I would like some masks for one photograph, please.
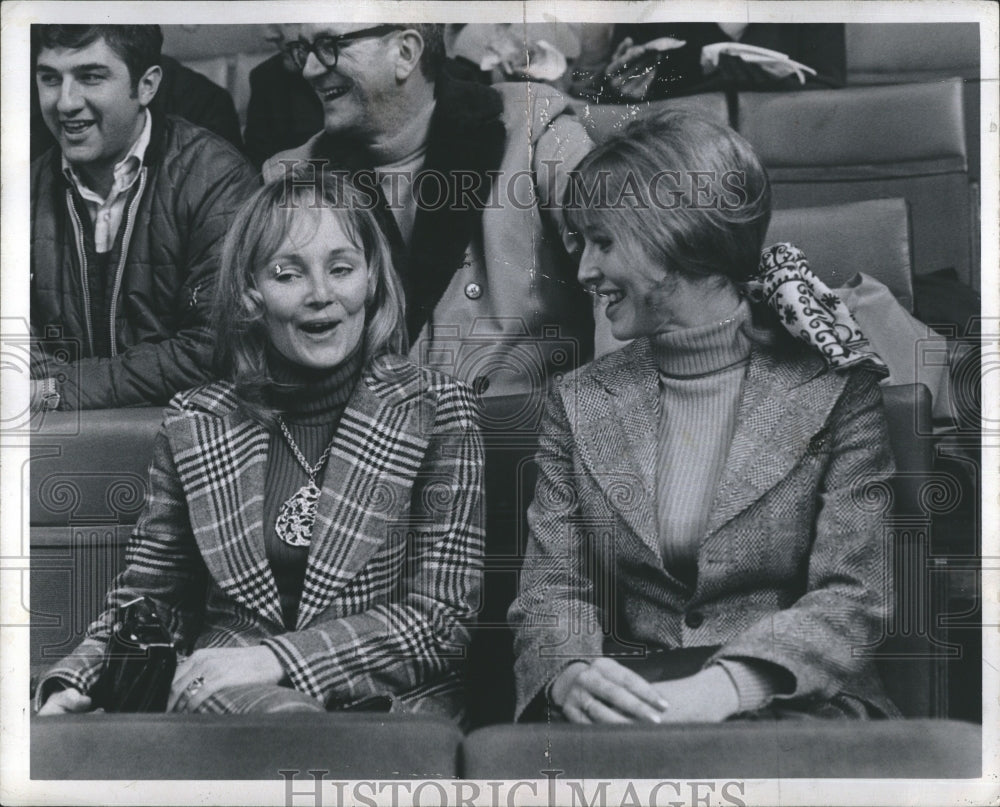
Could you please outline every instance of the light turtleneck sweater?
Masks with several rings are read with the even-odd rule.
[[[734,434],[740,396],[753,345],[748,333],[753,326],[750,306],[744,299],[725,320],[702,326],[659,334],[652,341],[659,374],[660,390],[659,447],[657,467],[657,503],[660,543],[664,565],[674,576],[693,587],[697,578],[697,556]],[[737,692],[741,712],[765,707],[775,693],[788,687],[786,677],[779,668],[761,661],[725,659],[717,663],[727,672]]]
[[[359,380],[363,362],[363,351],[360,345],[342,363],[331,369],[313,369],[294,364],[272,350],[268,354],[268,367],[274,384],[264,392],[267,403],[279,413],[307,463],[314,466],[333,438],[344,410]],[[297,460],[281,430],[276,426],[270,437],[265,478],[263,509],[265,551],[276,581],[286,628],[294,629],[307,563],[308,547],[292,547],[279,539],[274,529],[280,506],[308,481],[308,476]],[[316,476],[317,485],[322,488],[326,465]]]
[[[657,467],[658,515],[661,548],[665,567],[682,580],[693,580],[699,542],[704,535],[716,489],[726,461],[735,426],[736,412],[752,344],[746,332],[750,323],[749,305],[743,300],[726,320],[702,326],[659,334],[652,341],[659,374],[660,389],[659,448]]]

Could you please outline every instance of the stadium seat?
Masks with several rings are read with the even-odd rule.
[[[565,779],[680,779],[863,778],[976,778],[981,772],[981,727],[970,723],[930,720],[873,722],[805,720],[776,723],[750,721],[714,724],[603,726],[578,726],[568,724],[493,726],[473,731],[462,744],[463,774],[468,779],[543,779],[546,771],[558,770]]]
[[[887,286],[902,306],[913,313],[913,288],[910,234],[907,203],[902,199],[878,199],[837,205],[776,210],[773,214],[765,243],[791,241],[801,248],[809,260],[810,268],[831,288],[841,288],[859,271],[864,272]]]
[[[885,629],[885,634],[869,648],[855,648],[855,653],[875,658],[887,692],[906,717],[943,717],[947,715],[946,698],[941,690],[946,677],[945,665],[949,658],[957,659],[956,654],[933,633],[935,618],[940,609],[936,604],[930,554],[931,514],[926,505],[927,497],[940,496],[942,482],[934,476],[934,439],[932,433],[930,391],[920,384],[883,387],[883,398],[891,446],[896,463],[896,474],[890,489],[874,491],[866,499],[873,503],[880,499],[889,510],[886,539],[889,549],[887,573],[893,581],[894,612]]]
[[[845,38],[849,86],[936,82],[953,77],[962,79],[969,169],[973,178],[980,177],[980,122],[979,118],[981,75],[979,27],[977,23],[867,23],[845,25]]]
[[[458,776],[458,749],[463,735],[456,726],[447,720],[394,714],[281,713],[269,715],[96,714],[35,717],[31,720],[31,779],[93,780],[98,779],[144,780],[221,779],[289,780],[280,771],[294,772],[295,789],[311,795],[314,781],[307,771],[324,771],[326,779],[449,779]]]
[[[644,116],[666,110],[678,110],[696,113],[711,120],[728,125],[729,117],[726,99],[724,93],[708,93],[699,95],[686,96],[673,99],[635,104],[604,104],[592,103],[579,99],[573,99],[573,105],[592,139],[597,143],[602,143],[613,135],[621,132],[629,122]]]
[[[482,419],[485,451],[486,551],[481,606],[467,665],[467,708],[472,726],[512,721],[514,707],[512,635],[506,620],[508,607],[516,595],[518,578],[527,541],[526,509],[533,497],[536,474],[534,461],[545,395],[484,396]]]
[[[162,419],[162,409],[152,408],[49,413],[39,432],[32,436],[30,486],[31,605],[30,664],[34,675],[50,665],[82,640],[86,627],[100,611],[108,585],[122,565],[125,545],[144,501],[154,438]]]
[[[914,272],[921,275],[952,266],[965,283],[975,282],[971,263],[972,227],[961,83],[955,79],[931,84],[861,87],[794,93],[745,93],[739,98],[739,130],[758,151],[771,176],[775,209],[825,205],[879,198],[906,198],[911,210]]]

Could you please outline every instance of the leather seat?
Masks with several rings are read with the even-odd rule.
[[[294,789],[312,797],[316,785],[308,770],[324,771],[327,780],[455,778],[458,774],[458,749],[463,735],[451,721],[409,715],[346,713],[278,713],[269,715],[96,714],[55,716],[31,719],[31,775],[33,779],[110,779],[133,780],[221,779],[286,780],[279,771],[295,771]]]
[[[818,206],[880,198],[905,198],[909,204],[912,222],[914,273],[924,274],[952,266],[964,282],[976,281],[972,271],[972,224],[961,82],[956,79],[936,83],[852,88],[795,93],[743,93],[739,100],[739,131],[759,152],[772,180],[775,209]]]
[[[901,305],[909,311],[913,312],[913,286],[908,205],[904,199],[877,199],[836,205],[777,210],[773,213],[765,244],[789,240],[801,248],[809,260],[810,268],[831,288],[842,288],[859,270],[866,273],[887,286]]]
[[[573,99],[573,106],[592,139],[599,144],[604,142],[613,135],[621,132],[629,122],[644,116],[667,110],[691,112],[721,124],[730,124],[726,99],[724,93],[706,93],[706,94],[687,96],[672,99],[632,104],[608,104],[590,103],[581,99]]]
[[[935,82],[952,77],[962,78],[967,148],[970,174],[974,179],[980,176],[980,101],[981,79],[979,25],[975,23],[881,23],[866,23],[845,25],[845,39],[849,86]]]
[[[48,413],[39,431],[32,436],[30,478],[31,612],[30,663],[33,675],[51,665],[78,644],[90,623],[102,609],[104,596],[113,577],[123,567],[125,545],[144,502],[154,439],[162,419],[162,408],[147,408]]]
[[[941,482],[933,476],[934,450],[930,392],[922,383],[883,387],[882,392],[891,446],[896,463],[896,473],[890,488],[874,491],[864,497],[872,506],[879,500],[890,511],[885,538],[888,542],[888,574],[893,581],[894,611],[882,637],[871,646],[854,648],[856,654],[875,658],[887,693],[905,717],[944,717],[948,707],[938,687],[945,677],[944,664],[956,654],[933,634],[937,611],[931,587],[930,516],[924,501],[941,493]]]
[[[954,721],[874,721],[870,722],[809,720],[788,722],[738,722],[719,724],[600,726],[578,726],[569,724],[493,726],[472,732],[463,743],[463,776],[472,779],[542,779],[545,771],[559,770],[565,779],[662,779],[881,778],[972,778],[981,776],[981,726]]]

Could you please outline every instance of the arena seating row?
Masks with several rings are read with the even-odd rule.
[[[144,470],[161,415],[157,409],[52,414],[33,442],[31,534],[31,669],[35,675],[74,647],[100,607],[104,590],[122,563],[125,542],[146,490]],[[512,656],[504,616],[516,589],[517,571],[526,538],[524,508],[533,488],[534,470],[531,458],[541,410],[540,401],[489,399],[486,407],[488,502],[488,551],[484,610],[469,661],[469,704],[474,725],[510,720]],[[885,395],[900,476],[895,493],[895,512],[905,517],[897,547],[900,583],[897,587],[899,613],[926,612],[929,598],[922,584],[925,568],[913,565],[926,549],[926,534],[913,537],[914,521],[922,513],[921,492],[930,468],[930,439],[930,411],[927,389],[914,385],[887,389]],[[927,626],[891,625],[884,646],[866,649],[886,657],[880,662],[888,688],[908,716],[940,715],[941,707],[935,702],[934,639],[919,629]]]
[[[125,545],[146,490],[145,470],[161,414],[156,408],[51,414],[32,444],[31,492],[30,663],[33,677],[71,650],[81,640],[87,625],[101,609],[104,591],[122,565]],[[485,406],[488,487],[487,564],[484,585],[484,606],[468,663],[470,717],[474,725],[508,721],[512,713],[512,650],[504,615],[516,591],[517,575],[527,536],[524,511],[534,485],[533,455],[542,402],[493,398]],[[892,440],[900,473],[892,495],[899,524],[893,523],[898,614],[927,613],[931,605],[925,585],[928,531],[922,500],[932,461],[929,394],[922,385],[907,385],[884,390]],[[884,644],[862,650],[878,654],[887,689],[908,717],[944,716],[937,685],[940,664],[947,659],[924,623],[914,625],[905,618],[889,626]],[[519,424],[511,430],[512,412]]]
[[[954,77],[962,79],[965,122],[970,175],[976,181],[980,176],[980,91],[981,87],[979,26],[975,23],[907,23],[870,23],[846,25],[845,37],[848,86],[934,83]]]
[[[690,110],[733,125],[759,150],[774,182],[776,209],[826,205],[879,198],[902,197],[909,202],[912,218],[914,272],[919,276],[952,266],[959,279],[977,291],[980,287],[978,210],[980,147],[979,95],[980,81],[978,24],[862,24],[845,26],[849,86],[843,89],[784,93],[741,93],[735,106],[720,92],[637,105],[604,105],[576,102],[582,118],[596,140],[602,140],[634,118],[659,108]],[[230,90],[242,119],[249,98],[249,71],[267,56],[267,26],[229,26],[227,37],[200,30],[206,26],[165,26],[165,50]]]
[[[309,795],[314,782],[308,772],[318,771],[328,780],[495,779],[541,779],[557,770],[563,779],[718,779],[871,778],[966,779],[982,776],[982,730],[978,725],[956,721],[800,722],[775,726],[757,723],[701,724],[677,726],[578,727],[565,724],[491,726],[463,736],[451,723],[427,718],[347,714],[275,716],[93,715],[33,718],[31,728],[31,779],[36,780],[130,780],[293,779],[295,792]]]
[[[122,564],[125,543],[143,502],[152,443],[161,418],[158,408],[46,414],[32,441],[30,476],[31,610],[31,671],[34,676],[73,648],[100,607],[108,583]],[[527,540],[525,510],[534,490],[534,453],[542,409],[542,396],[512,399],[489,397],[484,400],[487,491],[487,562],[483,606],[468,663],[468,700],[472,725],[508,722],[512,713],[512,648],[505,612],[516,592],[518,572]],[[797,241],[806,248],[826,281],[838,287],[860,266],[881,268],[880,278],[905,306],[912,300],[906,203],[899,199],[866,201],[842,206],[776,212],[770,237]],[[927,388],[914,385],[884,389],[899,470],[893,511],[902,518],[896,565],[909,584],[897,587],[900,613],[927,613],[932,597],[922,582],[928,561],[928,517],[922,496],[934,458]],[[908,717],[947,716],[941,682],[949,659],[924,624],[915,627],[907,621],[893,627],[889,648],[879,648],[886,683]]]
[[[862,87],[794,93],[741,93],[733,116],[722,93],[686,97],[637,105],[592,105],[577,101],[578,113],[598,143],[621,130],[628,121],[659,110],[672,109],[697,112],[719,122],[729,122],[756,148],[771,177],[775,210],[838,204],[882,198],[904,197],[911,210],[914,273],[922,275],[952,266],[962,281],[978,289],[979,271],[974,258],[978,251],[978,229],[974,220],[976,187],[970,186],[962,82],[958,79],[946,79],[936,83]]]

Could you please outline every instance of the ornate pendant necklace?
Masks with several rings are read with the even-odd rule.
[[[308,481],[281,505],[275,524],[275,530],[280,540],[291,546],[298,547],[307,547],[311,544],[312,531],[316,516],[320,490],[316,483],[316,477],[326,463],[333,446],[332,439],[314,466],[309,465],[291,435],[282,418],[278,415],[277,422],[295,458],[307,474]]]

